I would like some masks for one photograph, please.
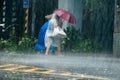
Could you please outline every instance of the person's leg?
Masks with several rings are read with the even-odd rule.
[[[61,46],[59,45],[58,44],[57,49],[58,55],[61,55]]]
[[[48,43],[46,49],[45,55],[48,55],[49,50],[51,45],[51,43]]]

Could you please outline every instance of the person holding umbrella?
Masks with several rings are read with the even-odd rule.
[[[69,12],[65,10],[61,9],[57,9],[57,11],[56,9],[52,15],[52,17],[49,22],[47,32],[46,30],[45,40],[45,44],[46,48],[45,55],[48,55],[49,51],[49,50],[51,46],[52,45],[57,47],[58,55],[61,55],[60,38],[53,37],[54,28],[57,27],[62,27],[62,19],[63,19],[68,22],[72,24],[75,24],[76,22],[75,17]]]
[[[61,26],[63,25],[58,22],[61,22],[59,21],[63,19],[59,19],[61,18],[54,13],[52,15],[52,17],[49,22],[47,30],[46,29],[45,42],[46,50],[45,55],[48,55],[49,51],[49,50],[51,46],[52,45],[56,47],[57,47],[57,48],[58,55],[62,55],[61,54],[60,48],[61,50],[60,45],[60,38],[53,37],[53,32],[55,27]]]
[[[36,44],[35,45],[35,50],[42,51],[44,51],[46,49],[44,40],[46,31],[48,27],[49,20],[51,19],[52,15],[53,14],[48,14],[50,15],[46,15],[45,17],[48,21],[45,22],[41,28],[38,35],[38,40]],[[53,46],[51,46],[50,49],[54,54],[55,51],[55,47]]]

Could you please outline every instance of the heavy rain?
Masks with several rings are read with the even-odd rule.
[[[119,36],[120,24],[120,1],[118,0],[60,0],[0,0],[0,80],[120,80],[120,48],[120,40]],[[58,31],[54,32],[56,27],[59,27]],[[57,34],[60,30],[64,31],[58,34]],[[60,34],[64,32],[64,35]]]

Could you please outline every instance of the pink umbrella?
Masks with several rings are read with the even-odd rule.
[[[74,15],[67,11],[62,9],[58,9],[54,11],[58,16],[70,23],[75,24],[76,22]]]

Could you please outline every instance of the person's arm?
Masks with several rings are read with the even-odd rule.
[[[52,15],[53,14],[48,14],[50,15],[46,15],[45,18],[49,20],[51,19]]]
[[[61,17],[58,22],[58,26],[61,28],[62,28],[63,24]]]

